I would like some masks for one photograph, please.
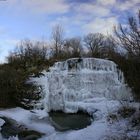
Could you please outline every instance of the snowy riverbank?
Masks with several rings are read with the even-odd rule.
[[[92,139],[99,140],[109,140],[109,137],[113,139],[113,137],[117,139],[128,138],[126,139],[132,138],[133,140],[136,136],[138,140],[140,139],[140,133],[138,133],[138,129],[137,126],[133,127],[131,122],[134,118],[134,116],[137,116],[138,111],[139,103],[130,103],[129,106],[133,106],[138,110],[133,114],[131,115],[126,118],[124,118],[118,114],[118,108],[123,106],[119,103],[120,102],[114,100],[110,101],[104,98],[98,98],[94,101],[87,103],[87,109],[90,109],[92,112],[92,108],[97,109],[97,111],[92,114],[94,118],[94,120],[91,125],[86,128],[79,130],[74,130],[63,132],[57,132],[47,119],[48,115],[48,114],[44,112],[46,110],[38,111],[37,110],[31,111],[25,110],[21,108],[15,108],[11,109],[3,110],[0,111],[0,116],[6,116],[7,118],[11,118],[15,120],[21,125],[21,124],[32,130],[35,130],[41,133],[42,133],[46,134],[39,140],[78,140],[76,139],[85,140],[94,140]],[[111,115],[114,115],[115,113],[116,117],[111,117]],[[1,120],[1,125],[3,125],[3,123]]]
[[[139,140],[140,138],[139,128],[140,124],[140,104],[138,103],[132,102],[131,93],[130,89],[125,82],[122,72],[118,69],[116,64],[114,62],[107,60],[92,58],[74,58],[62,62],[58,62],[52,67],[51,67],[49,72],[42,72],[44,76],[29,79],[43,88],[42,97],[34,106],[34,110],[29,111],[21,108],[17,108],[2,110],[0,112],[0,116],[4,116],[11,119],[15,120],[20,125],[25,125],[28,129],[36,131],[44,135],[38,140],[104,140],[135,140]],[[66,113],[75,113],[80,110],[87,112],[92,115],[94,119],[90,125],[83,129],[77,130],[71,130],[64,132],[59,132],[55,130],[49,119],[49,114],[47,113],[51,110],[60,110]],[[2,129],[3,121],[4,120],[0,120],[1,127]]]

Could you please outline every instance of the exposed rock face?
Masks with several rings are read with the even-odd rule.
[[[5,123],[1,126],[1,133],[4,138],[8,138],[14,136],[18,136],[19,140],[36,140],[42,136],[42,135],[44,135],[39,132],[32,130],[29,129],[23,125],[22,125],[18,123],[14,120],[9,118],[3,117],[1,117],[2,121],[3,119]]]
[[[72,58],[74,59],[69,59],[65,61],[55,63],[53,67],[50,68],[50,72],[44,72],[45,76],[38,79],[34,79],[38,84],[42,85],[44,89],[44,93],[42,97],[41,104],[39,104],[48,110],[62,110],[65,112],[76,112],[80,109],[84,109],[88,101],[94,99],[94,97],[105,97],[109,99],[126,99],[131,96],[130,95],[130,90],[125,83],[123,73],[118,69],[116,64],[113,62],[108,60],[92,58]]]

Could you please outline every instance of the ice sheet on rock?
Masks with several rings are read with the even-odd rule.
[[[66,112],[76,112],[79,107],[75,102],[85,102],[85,100],[91,99],[97,97],[105,97],[109,99],[127,99],[130,95],[130,90],[125,83],[123,73],[118,69],[116,64],[113,62],[108,60],[92,58],[74,58],[61,62],[56,62],[53,67],[50,68],[50,72],[44,72],[45,77],[35,78],[31,79],[43,87],[44,91],[42,95],[42,99],[40,100],[40,104],[37,105],[37,107],[42,106],[48,111],[52,109],[55,110],[62,110]]]
[[[36,111],[36,110],[33,112],[17,107],[18,108],[9,109],[1,111],[0,112],[0,116],[5,116],[7,117],[15,120],[19,123],[24,125],[28,128],[32,130],[35,130],[42,133],[46,133],[46,131],[48,135],[49,135],[54,132],[54,128],[49,124],[48,123],[47,121],[39,121],[43,118],[39,117],[43,115],[42,114],[44,115],[44,113],[40,111]],[[44,112],[48,113],[46,111]],[[47,114],[45,115],[48,116]]]

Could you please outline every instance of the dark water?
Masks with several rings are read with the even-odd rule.
[[[92,120],[92,118],[89,114],[81,112],[75,113],[69,114],[71,113],[65,113],[61,112],[57,111],[59,112],[51,112],[49,113],[50,119],[52,123],[52,124],[56,129],[56,130],[60,131],[73,130],[81,129],[86,127],[91,124]]]

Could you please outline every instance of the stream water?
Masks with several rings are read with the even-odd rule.
[[[73,113],[64,113],[59,111],[53,112],[55,111],[49,113],[50,119],[52,123],[52,124],[56,129],[56,130],[60,131],[75,130],[84,128],[91,124],[92,121],[92,117],[88,114],[83,112]]]

